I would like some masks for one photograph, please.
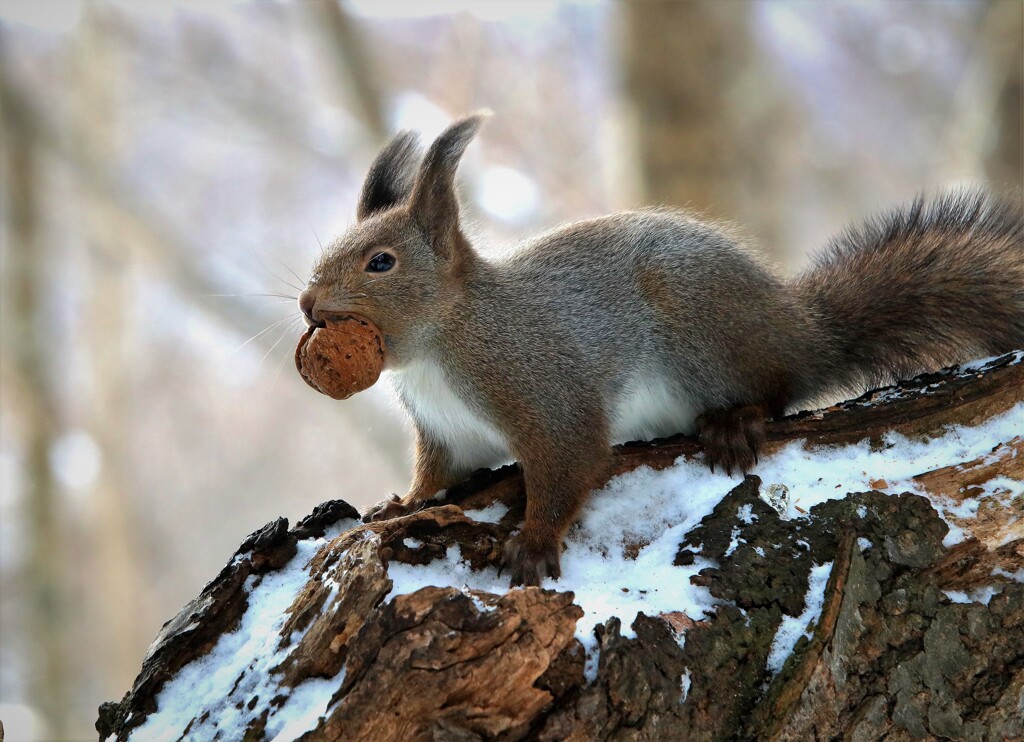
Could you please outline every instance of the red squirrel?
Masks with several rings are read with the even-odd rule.
[[[480,469],[516,458],[522,467],[527,499],[525,521],[503,554],[513,585],[537,585],[546,574],[557,579],[562,538],[589,492],[607,479],[613,443],[697,432],[711,468],[745,472],[755,466],[766,420],[826,395],[852,391],[977,357],[1024,347],[1024,223],[1020,197],[1000,202],[973,190],[915,202],[843,233],[796,278],[782,279],[726,230],[680,210],[656,209],[625,212],[569,224],[527,240],[508,257],[492,260],[479,256],[461,229],[455,179],[458,162],[483,121],[478,114],[453,123],[423,153],[413,132],[400,133],[383,148],[371,165],[359,198],[356,224],[327,246],[298,302],[310,325],[331,313],[357,312],[383,331],[389,377],[415,426],[415,474],[408,495],[376,505],[367,518],[389,517],[408,510]]]

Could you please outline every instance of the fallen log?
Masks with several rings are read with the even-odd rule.
[[[746,479],[707,472],[697,441],[683,437],[619,447],[614,478],[594,495],[568,537],[561,581],[510,591],[496,570],[504,542],[522,521],[524,497],[517,467],[481,472],[416,513],[365,525],[344,501],[327,502],[292,528],[281,518],[248,537],[218,576],[162,630],[149,649],[136,682],[121,701],[102,705],[97,725],[101,739],[459,740],[488,739],[1011,739],[1024,737],[1024,460],[1024,352],[985,362],[923,376],[821,411],[788,417],[768,425],[769,452]]]

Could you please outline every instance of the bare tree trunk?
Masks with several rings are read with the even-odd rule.
[[[134,517],[126,463],[128,404],[132,387],[129,324],[126,318],[132,317],[134,250],[117,231],[117,219],[105,199],[86,191],[82,208],[83,237],[88,254],[88,297],[83,328],[88,338],[89,390],[82,400],[88,427],[101,452],[102,465],[92,489],[89,537],[96,565],[94,584],[89,588],[102,594],[105,600],[92,602],[98,612],[95,621],[104,668],[100,682],[114,687],[132,676],[136,648],[144,645],[145,608],[150,602],[147,586],[140,574],[135,541],[138,530]],[[104,9],[92,4],[84,6],[76,51],[76,141],[89,143],[94,157],[111,170],[119,150],[116,94],[118,78],[118,43],[104,22]],[[105,258],[111,253],[121,257],[116,261]]]
[[[4,389],[4,405],[20,417],[25,485],[24,499],[27,551],[21,577],[27,598],[22,615],[29,636],[27,654],[31,669],[27,692],[55,738],[64,738],[68,729],[68,680],[64,629],[69,619],[67,592],[64,569],[66,540],[49,456],[60,425],[53,375],[57,366],[47,329],[46,307],[53,289],[51,257],[40,234],[40,147],[30,132],[11,124],[14,113],[6,99],[2,102],[6,164],[4,176],[11,240],[5,251],[7,261],[4,320],[6,341],[2,352],[11,362],[17,387]]]
[[[971,44],[969,61],[955,93],[940,151],[947,154],[935,178],[944,180],[957,179],[983,171],[999,186],[1024,186],[1024,161],[1022,157],[1022,69],[1024,14],[1021,3],[1011,0],[992,0],[979,6],[977,30]]]
[[[770,249],[781,249],[784,234],[777,205],[775,181],[785,173],[783,158],[776,157],[795,127],[785,93],[772,84],[771,74],[753,65],[758,59],[752,29],[753,2],[634,0],[618,6],[624,17],[622,45],[623,89],[635,129],[643,201],[650,203],[689,208],[745,225]],[[777,143],[769,152],[763,148],[766,140]]]
[[[993,65],[998,66],[996,72],[1004,71],[1002,87],[998,94],[994,138],[985,163],[987,175],[991,181],[1005,187],[1024,188],[1024,61],[1024,4],[1010,0],[998,0],[998,23],[994,19],[990,25],[994,28],[998,27],[999,38],[993,46],[1001,52],[993,55]]]

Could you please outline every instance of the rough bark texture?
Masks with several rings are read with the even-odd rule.
[[[760,480],[747,476],[679,545],[676,564],[692,564],[697,550],[717,565],[694,577],[722,602],[713,616],[697,622],[678,612],[634,618],[635,638],[624,637],[618,618],[597,628],[601,656],[594,681],[584,679],[585,655],[573,632],[582,613],[570,593],[528,587],[500,595],[435,586],[389,599],[391,563],[426,564],[457,544],[472,567],[494,566],[523,513],[521,484],[516,467],[483,473],[417,512],[394,520],[352,527],[326,544],[309,563],[309,581],[292,603],[280,640],[287,658],[273,670],[280,698],[309,678],[337,679],[329,711],[303,740],[536,739],[542,740],[807,739],[889,740],[940,739],[1024,739],[1024,583],[1024,500],[983,501],[969,527],[978,536],[948,548],[942,544],[948,528],[925,496],[862,491],[812,507],[806,518],[785,521],[760,497]],[[249,537],[226,568],[157,636],[134,686],[119,703],[103,704],[97,726],[102,738],[126,739],[154,708],[162,684],[236,626],[247,605],[246,579],[278,569],[295,554],[297,541],[322,536],[330,525],[356,515],[349,505],[328,502],[290,531],[282,518]],[[948,422],[978,423],[1024,399],[1024,354],[1017,353],[964,373],[954,369],[877,391],[823,412],[798,415],[770,425],[773,446],[795,438],[824,443],[876,439],[891,429],[916,437],[930,436]],[[1018,436],[981,459],[921,473],[916,480],[928,494],[961,500],[995,477],[1024,480],[1022,441]],[[782,617],[802,614],[812,565],[833,562],[819,619],[776,676],[765,666]],[[679,438],[620,448],[616,468],[663,467],[700,449],[691,439]],[[501,500],[511,508],[498,524],[477,522],[463,512]],[[981,586],[1000,590],[987,602],[953,602],[944,591],[971,591]],[[266,714],[249,722],[247,739],[264,739]]]

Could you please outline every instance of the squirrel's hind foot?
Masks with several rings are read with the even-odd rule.
[[[368,523],[388,520],[402,516],[410,513],[418,508],[414,505],[407,504],[403,499],[399,498],[395,493],[372,506],[363,514],[362,519],[363,523]]]
[[[560,576],[560,544],[558,540],[544,541],[534,539],[526,540],[521,533],[508,540],[505,546],[499,571],[499,575],[507,568],[511,574],[510,586],[539,586],[542,579],[547,575],[557,580]]]
[[[748,473],[758,462],[758,453],[765,443],[765,423],[767,416],[764,406],[758,405],[747,405],[725,409],[709,410],[697,418],[698,437],[704,447],[706,460],[712,472],[719,466],[730,476],[735,468],[742,474]]]

